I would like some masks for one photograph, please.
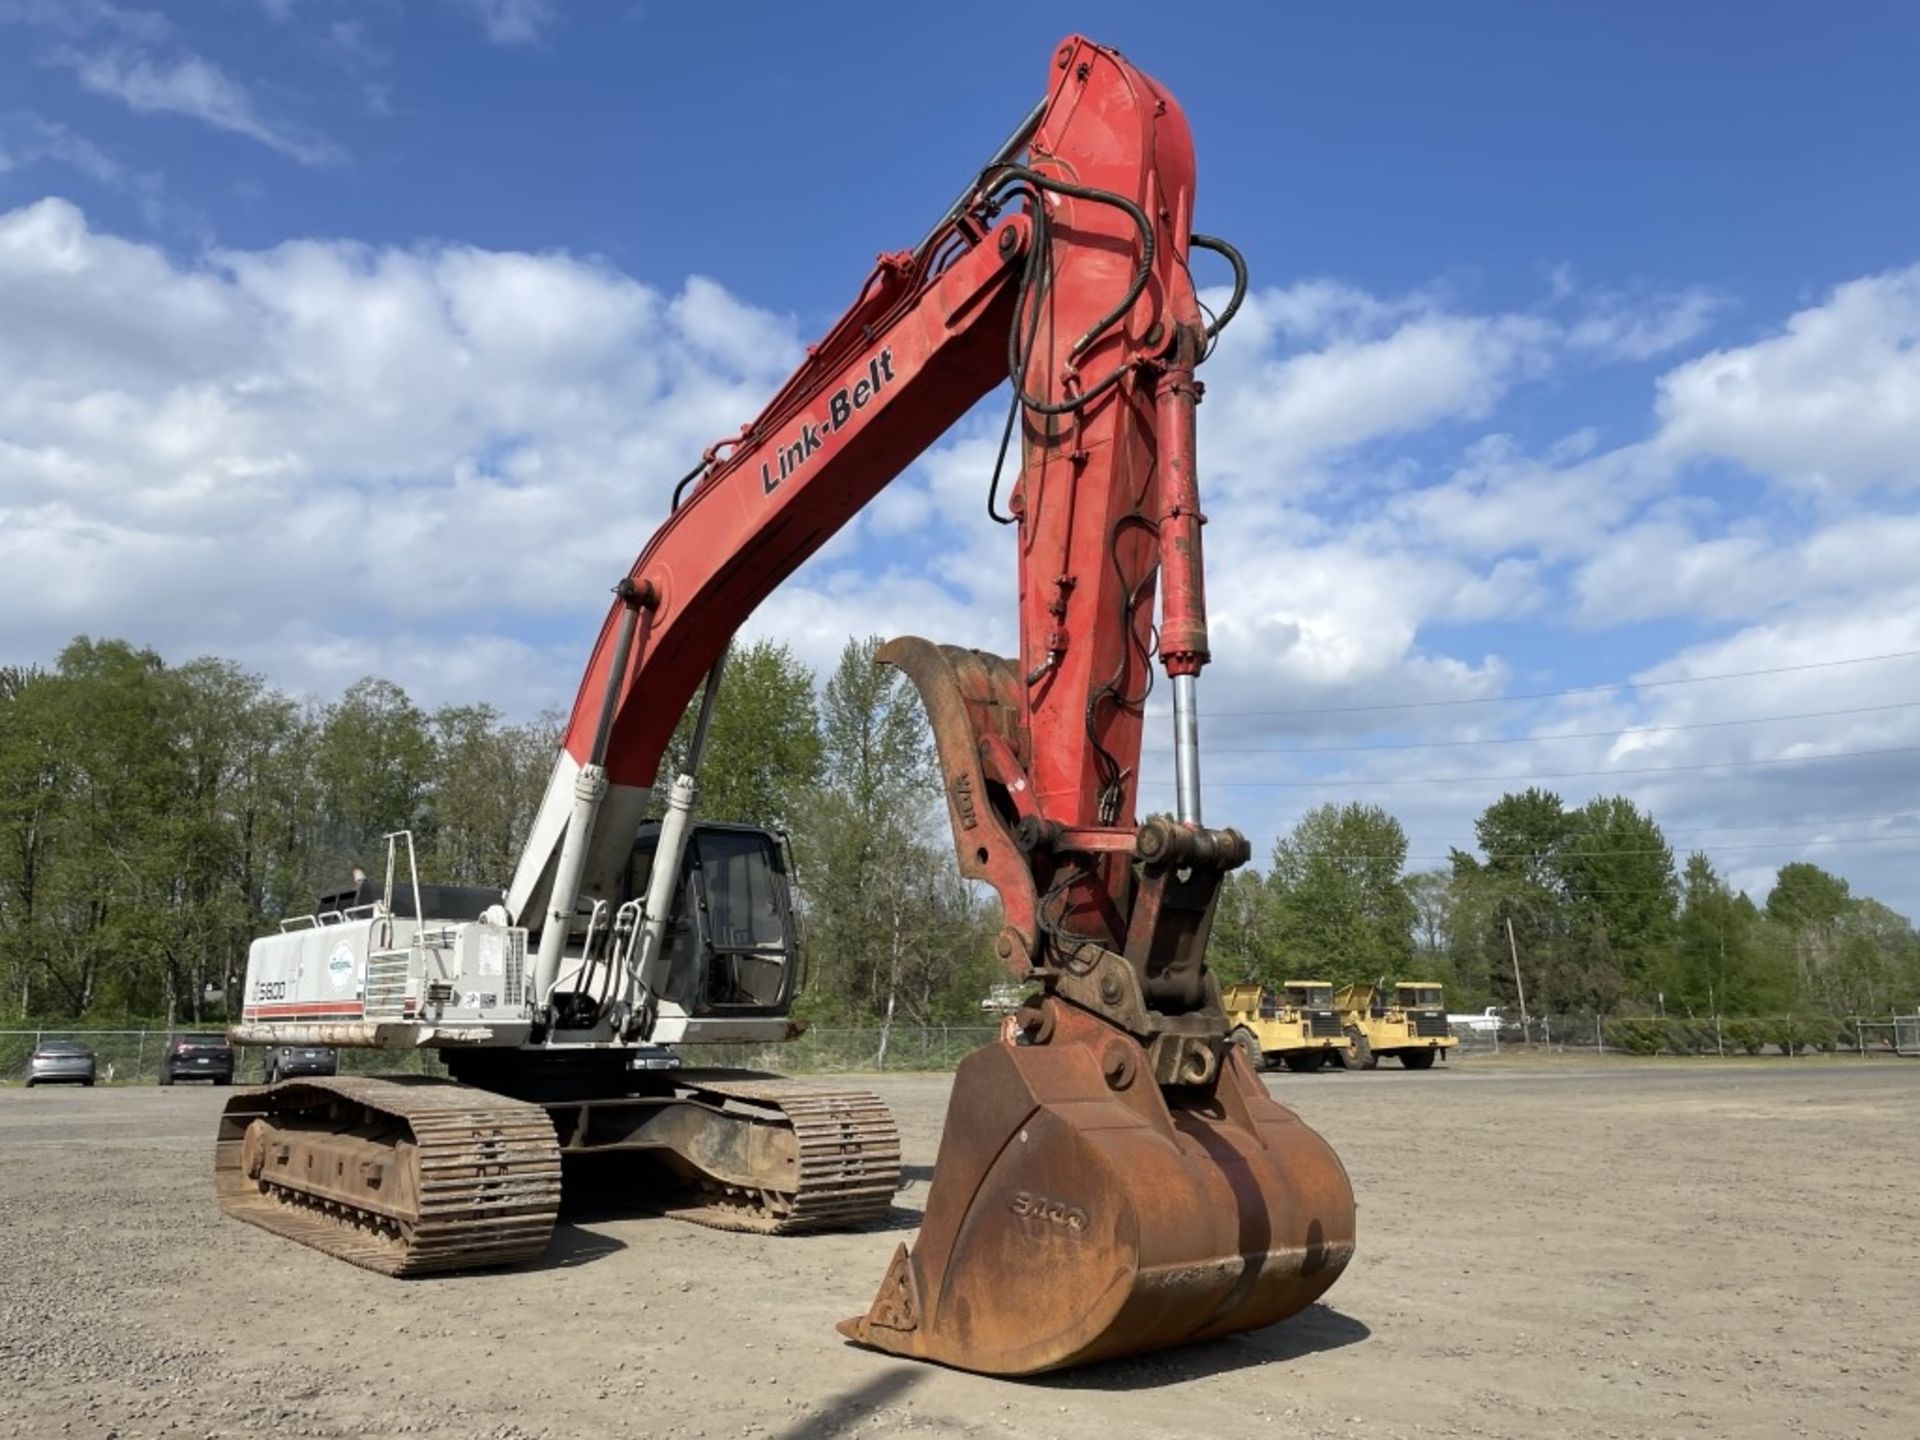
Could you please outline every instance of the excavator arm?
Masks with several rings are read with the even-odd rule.
[[[708,453],[675,493],[675,508],[616,589],[507,904],[539,940],[532,986],[536,1007],[554,990],[581,900],[612,896],[676,726],[704,679],[709,704],[730,639],[762,600],[986,394],[1011,380],[1020,456],[1003,515],[1019,555],[1019,655],[1007,658],[906,637],[880,652],[916,682],[933,726],[960,868],[997,889],[1006,917],[998,948],[1014,975],[1040,982],[1007,1041],[962,1063],[919,1244],[899,1252],[870,1314],[842,1327],[863,1344],[995,1373],[1023,1373],[1267,1324],[1310,1303],[1338,1276],[1353,1246],[1352,1192],[1332,1150],[1269,1095],[1235,1048],[1204,953],[1219,883],[1249,852],[1237,831],[1207,829],[1200,814],[1194,679],[1208,660],[1195,447],[1198,366],[1229,311],[1211,322],[1199,306],[1188,264],[1194,243],[1223,252],[1245,278],[1232,247],[1192,235],[1195,165],[1186,119],[1172,96],[1114,51],[1074,36],[1055,52],[1046,98],[916,248],[882,256],[854,302],[760,415]],[[1143,716],[1156,658],[1174,692],[1177,807],[1173,816],[1136,815]],[[691,772],[673,785],[661,847],[695,801]],[[653,975],[642,952],[629,1036],[643,1030]]]
[[[1038,956],[1047,924],[1120,944],[1126,935],[1143,701],[1151,682],[1156,582],[1167,579],[1158,643],[1168,673],[1187,684],[1207,659],[1194,453],[1195,365],[1208,341],[1187,265],[1195,164],[1186,122],[1174,100],[1113,52],[1076,38],[1057,53],[1049,96],[916,249],[882,256],[855,301],[760,415],[706,455],[618,591],[577,695],[557,766],[510,893],[509,910],[539,930],[560,888],[600,894],[620,862],[682,712],[752,610],[974,404],[1011,376],[1020,394],[1021,460],[1009,503],[1018,541],[1021,650],[1012,682],[972,705],[991,707],[996,736],[989,757],[951,775],[965,868],[999,888],[1009,916],[1008,959],[1020,972]],[[569,828],[580,771],[602,768],[609,789],[580,848],[582,873],[574,886],[553,884]],[[944,683],[942,659],[897,646],[892,655],[928,690]],[[987,834],[977,836],[987,785],[998,799]],[[1198,821],[1197,783],[1182,793],[1183,821]],[[1008,837],[1021,823],[1047,844],[1022,848]],[[1036,916],[1041,897],[1057,886],[1053,914]],[[937,724],[951,707],[929,693]],[[978,749],[963,731],[948,748]]]

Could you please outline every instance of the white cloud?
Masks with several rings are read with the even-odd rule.
[[[1656,519],[1621,532],[1574,577],[1580,619],[1588,625],[1603,626],[1673,616],[1701,620],[1744,620],[1813,603],[1880,594],[1914,576],[1920,548],[1920,515],[1872,513],[1843,517],[1776,540],[1754,522],[1735,521],[1720,533],[1701,533],[1690,525]]]
[[[393,53],[377,41],[364,20],[333,19],[319,30],[312,41],[316,51],[325,61],[338,69],[359,88],[363,102],[370,113],[383,116],[391,113]]]
[[[552,0],[446,0],[480,25],[488,40],[501,46],[536,42],[558,16]]]
[[[1441,481],[1389,497],[1380,507],[1378,534],[1482,560],[1521,552],[1556,561],[1606,545],[1618,527],[1671,482],[1672,464],[1643,446],[1632,445],[1584,456],[1580,444],[1557,447],[1561,463],[1529,457],[1507,436],[1494,433],[1472,444]]]
[[[774,387],[796,348],[780,321],[700,286],[667,297],[590,260],[438,247],[404,251],[308,241],[256,252],[215,252],[197,266],[176,265],[157,249],[93,232],[73,205],[51,199],[0,216],[0,566],[35,605],[0,611],[0,645],[11,655],[46,657],[75,630],[128,634],[168,649],[273,653],[261,638],[312,625],[375,656],[361,637],[401,629],[555,625],[590,630],[592,612],[665,506],[667,488],[705,444],[736,429]],[[325,652],[311,639],[286,657]]]
[[[1259,487],[1317,484],[1307,467],[1318,458],[1441,423],[1482,417],[1520,380],[1547,368],[1556,332],[1545,320],[1518,314],[1477,316],[1449,313],[1420,295],[1385,302],[1327,281],[1309,281],[1286,290],[1254,293],[1223,337],[1208,367],[1207,454],[1208,477],[1217,485]],[[1317,349],[1291,349],[1312,342]]]
[[[189,52],[161,60],[139,49],[123,48],[87,53],[68,48],[55,53],[55,59],[73,69],[83,88],[117,100],[139,113],[174,114],[196,119],[212,127],[248,137],[307,165],[339,164],[346,156],[335,143],[263,117],[248,91],[209,60]]]
[[[331,140],[265,114],[243,84],[180,42],[176,26],[159,12],[127,9],[104,0],[0,0],[0,24],[28,28],[56,41],[40,59],[72,70],[83,89],[121,102],[138,113],[180,115],[260,142],[307,165],[334,164],[346,156]]]
[[[105,0],[0,0],[0,23],[26,26],[51,34],[73,36],[102,31],[136,41],[157,43],[170,37],[173,27],[164,15],[151,10],[135,10],[109,3]]]
[[[1567,343],[1576,350],[1589,351],[1606,360],[1644,361],[1666,354],[1698,338],[1727,306],[1724,299],[1712,291],[1698,288],[1641,298],[1610,294],[1593,297],[1583,315],[1567,331]]]
[[[21,171],[42,163],[63,166],[101,188],[130,197],[149,227],[202,236],[207,226],[202,215],[173,196],[160,172],[133,170],[86,137],[64,125],[30,112],[0,116],[0,175],[12,168]]]
[[[1726,458],[1786,484],[1842,493],[1882,485],[1906,490],[1920,485],[1920,265],[1840,284],[1822,303],[1792,315],[1782,332],[1742,347],[1719,350],[1677,367],[1659,385],[1660,444],[1677,455]]]
[[[16,113],[0,117],[0,138],[10,163],[0,165],[0,172],[10,168],[21,168],[43,160],[65,165],[97,184],[116,189],[127,183],[124,169],[89,139],[76,133],[66,126],[31,113]]]

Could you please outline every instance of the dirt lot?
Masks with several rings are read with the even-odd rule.
[[[886,1231],[790,1240],[732,1236],[605,1209],[569,1214],[545,1265],[517,1272],[404,1283],[372,1277],[215,1215],[207,1177],[213,1117],[226,1092],[186,1089],[0,1090],[0,1436],[747,1436],[781,1440],[830,1435],[1207,1436],[1920,1436],[1920,1064],[1779,1062],[1526,1068],[1485,1061],[1433,1072],[1273,1078],[1274,1088],[1330,1137],[1349,1165],[1361,1205],[1360,1254],[1325,1304],[1272,1331],[1035,1382],[1005,1383],[889,1360],[843,1345],[831,1323],[866,1306],[892,1248],[915,1224],[947,1094],[944,1077],[872,1080],[897,1109],[915,1175]]]

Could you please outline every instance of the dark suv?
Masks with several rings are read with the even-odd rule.
[[[338,1069],[338,1054],[333,1048],[314,1046],[279,1046],[268,1050],[264,1064],[264,1083],[273,1084],[279,1080],[304,1076],[334,1076]]]
[[[220,1085],[232,1085],[235,1071],[235,1053],[224,1033],[191,1033],[170,1037],[160,1061],[159,1080],[160,1085],[170,1085],[179,1079],[205,1079]]]

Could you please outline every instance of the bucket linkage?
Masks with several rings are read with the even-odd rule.
[[[1337,1280],[1354,1250],[1354,1201],[1346,1172],[1327,1142],[1269,1094],[1236,1045],[1205,953],[1221,884],[1251,853],[1241,834],[1157,815],[1138,825],[1069,830],[1036,813],[1023,769],[1022,676],[1006,658],[905,636],[877,652],[914,680],[932,724],[961,873],[997,888],[1005,921],[997,947],[1014,976],[1040,984],[1001,1040],[967,1056],[957,1071],[922,1228],[912,1248],[899,1247],[868,1313],[841,1323],[842,1334],[875,1349],[993,1375],[1028,1374],[1265,1327],[1305,1309]]]

